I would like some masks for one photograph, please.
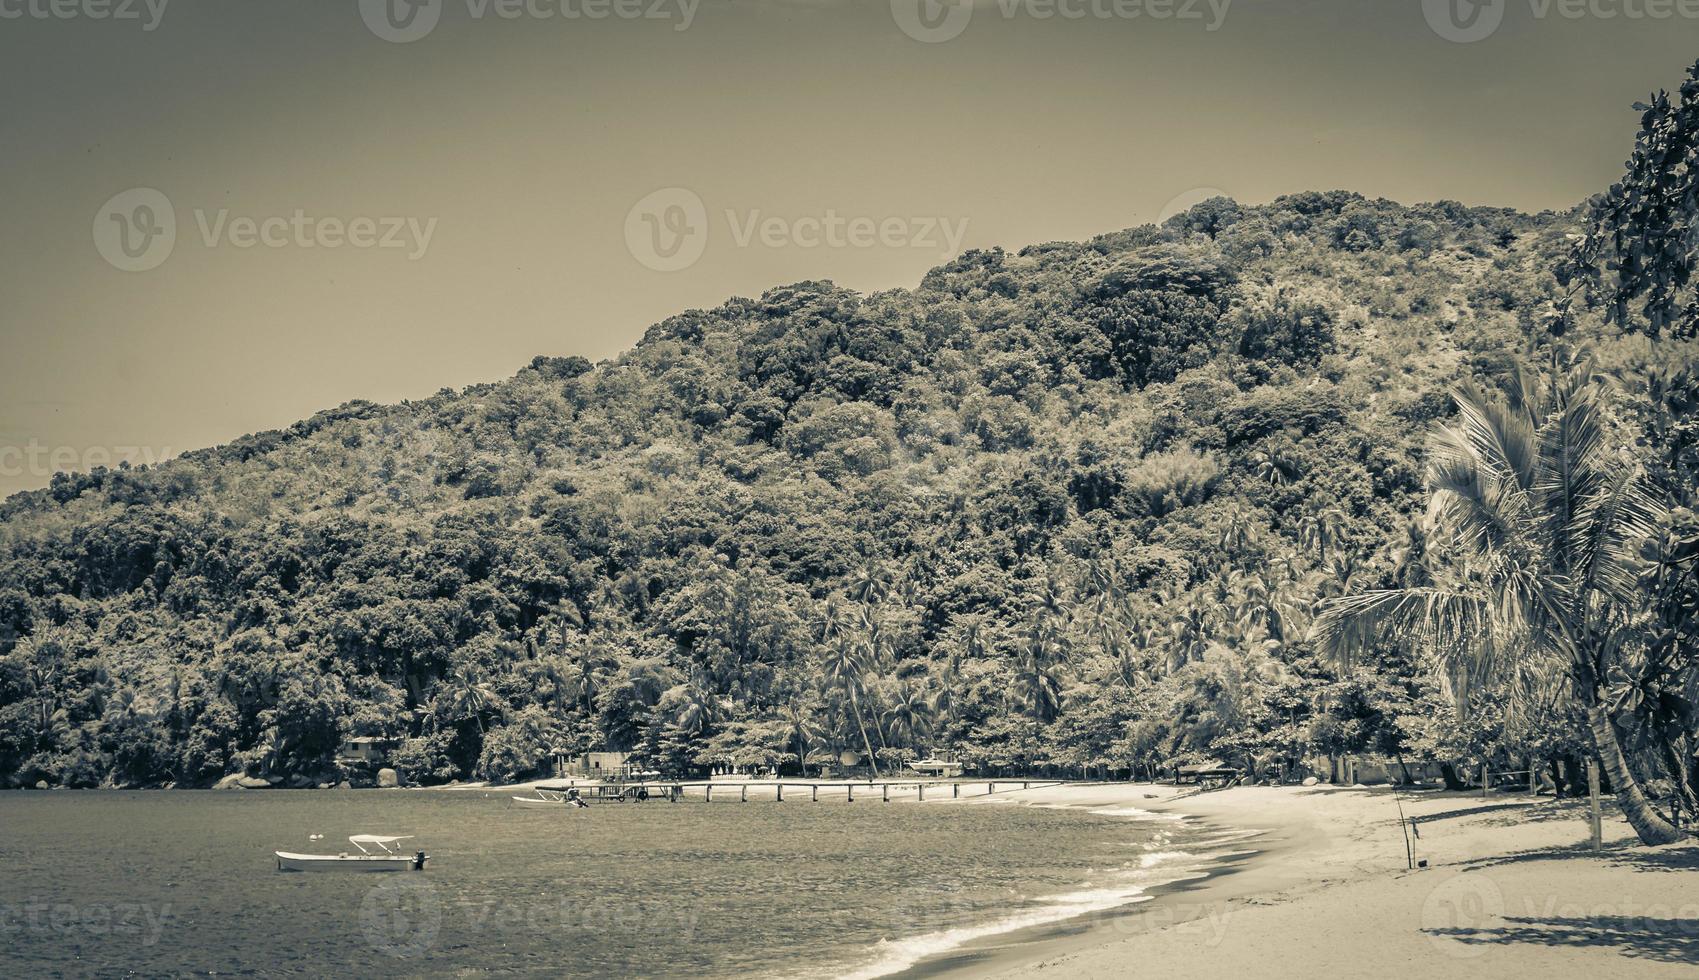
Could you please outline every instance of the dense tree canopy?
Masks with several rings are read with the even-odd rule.
[[[1526,215],[1447,202],[1409,207],[1338,192],[1294,195],[1257,208],[1216,199],[1170,221],[1074,243],[971,252],[929,273],[917,289],[859,295],[826,282],[799,283],[657,323],[632,351],[605,363],[541,356],[511,379],[392,406],[356,403],[159,466],[68,475],[0,504],[0,778],[23,784],[203,785],[236,770],[304,782],[338,778],[335,745],[352,734],[401,738],[396,764],[414,781],[523,776],[558,750],[625,749],[671,772],[709,764],[789,765],[849,749],[882,768],[945,750],[987,766],[1142,767],[1215,757],[1266,770],[1319,754],[1373,751],[1466,762],[1481,752],[1568,752],[1520,715],[1474,742],[1410,651],[1388,644],[1342,667],[1308,641],[1318,601],[1423,581],[1424,441],[1458,381],[1504,379],[1517,358],[1551,344],[1542,315],[1567,294],[1554,276],[1581,215]],[[1627,378],[1646,344],[1580,298],[1568,328]],[[1607,420],[1631,437],[1653,439],[1664,413],[1623,410]]]

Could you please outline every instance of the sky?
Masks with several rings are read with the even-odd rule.
[[[1639,121],[1631,103],[1678,83],[1699,52],[1699,0],[964,0],[940,7],[931,0],[0,0],[0,194],[8,224],[0,236],[0,495],[46,485],[54,471],[159,459],[289,423],[355,398],[391,402],[509,376],[538,354],[610,358],[668,315],[810,278],[867,291],[910,285],[961,249],[1077,239],[1145,223],[1214,192],[1257,204],[1296,191],[1346,189],[1408,203],[1443,199],[1532,210],[1570,208],[1617,177]]]

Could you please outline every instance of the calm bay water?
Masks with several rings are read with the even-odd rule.
[[[1118,814],[1009,805],[942,806],[868,802],[702,803],[607,805],[561,812],[510,809],[505,792],[0,792],[0,974],[443,974],[550,972],[575,976],[868,976],[893,972],[980,935],[1050,922],[1132,902],[1186,852],[1182,826]],[[353,833],[412,834],[433,859],[424,874],[277,873],[271,851],[341,852]]]

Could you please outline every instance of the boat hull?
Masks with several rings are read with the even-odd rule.
[[[412,855],[325,855],[303,854],[279,851],[275,853],[278,871],[307,872],[320,872],[324,871],[366,873],[423,870],[422,862]]]
[[[565,798],[557,799],[511,796],[511,801],[516,807],[534,809],[548,809],[571,810],[583,808],[582,804]]]

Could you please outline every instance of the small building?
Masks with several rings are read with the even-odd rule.
[[[400,739],[371,736],[357,736],[344,739],[337,750],[337,759],[338,763],[377,765],[384,763],[392,751],[399,746]]]
[[[1393,758],[1363,755],[1345,755],[1333,760],[1331,766],[1332,783],[1343,785],[1403,785],[1429,783],[1443,783],[1443,772],[1440,762],[1423,760],[1407,760],[1402,763]]]
[[[563,750],[556,750],[555,755],[556,777],[577,776],[587,778],[625,778],[636,772],[628,753],[609,751],[588,752],[570,756]]]

